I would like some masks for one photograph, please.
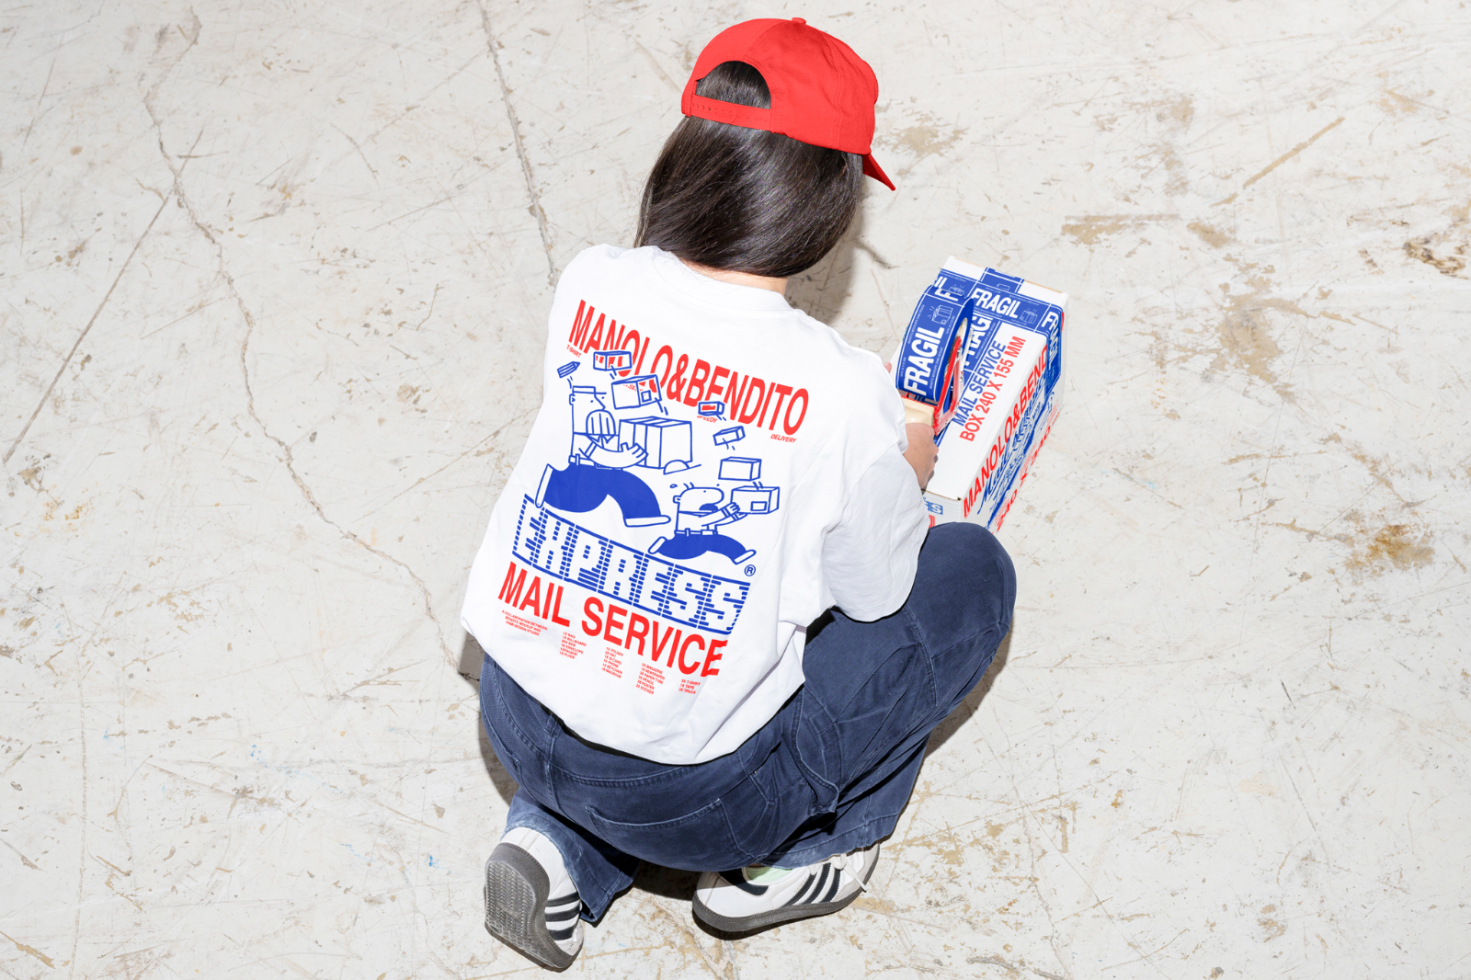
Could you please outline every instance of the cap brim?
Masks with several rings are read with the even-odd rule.
[[[863,155],[863,173],[887,186],[891,190],[896,190],[896,187],[876,162],[871,153]]]

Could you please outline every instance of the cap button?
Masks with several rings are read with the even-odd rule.
[[[791,19],[795,23],[801,25],[806,25],[807,23],[805,19],[801,17],[795,17]]]

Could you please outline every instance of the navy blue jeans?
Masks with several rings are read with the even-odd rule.
[[[493,749],[519,786],[510,806],[506,828],[535,828],[555,843],[584,902],[584,917],[594,922],[631,882],[639,860],[691,871],[725,870],[758,863],[797,867],[872,844],[891,834],[915,784],[928,736],[982,678],[1011,623],[1016,587],[1012,561],[991,533],[975,524],[948,524],[931,529],[920,553],[915,583],[903,608],[881,621],[857,622],[832,609],[808,630],[803,662],[804,684],[767,723],[731,754],[701,764],[678,766],[660,764],[582,741],[487,657],[481,679],[482,715]]]

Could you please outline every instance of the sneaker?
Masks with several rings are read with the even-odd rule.
[[[580,897],[555,846],[547,837],[529,828],[516,828],[506,832],[487,862],[485,872],[486,929],[496,938],[544,967],[563,971],[573,962],[583,945]]]
[[[823,862],[796,869],[785,869],[756,865],[733,871],[703,873],[698,881],[693,906],[695,918],[716,929],[734,933],[746,932],[784,922],[836,912],[851,903],[864,888],[876,864],[880,844],[876,843],[869,847],[833,857]]]

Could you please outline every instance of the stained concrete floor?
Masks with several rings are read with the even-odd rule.
[[[1471,308],[1471,10],[1454,1],[812,4],[157,2],[50,0],[0,9],[0,523],[6,543],[0,592],[0,970],[6,977],[490,977],[538,973],[483,933],[478,878],[513,788],[477,732],[477,652],[457,624],[467,568],[533,415],[550,280],[586,244],[629,241],[637,196],[697,48],[720,27],[751,16],[802,14],[869,58],[882,84],[876,152],[901,189],[868,188],[860,229],[789,296],[859,346],[887,353],[922,286],[951,252],[1070,292],[1070,363],[1062,416],[1001,536],[1020,568],[1020,606],[999,670],[942,729],[868,894],[843,914],[729,941],[692,923],[690,875],[649,869],[594,930],[572,974],[604,977],[1471,978],[1468,586],[1471,438],[1467,313]]]

